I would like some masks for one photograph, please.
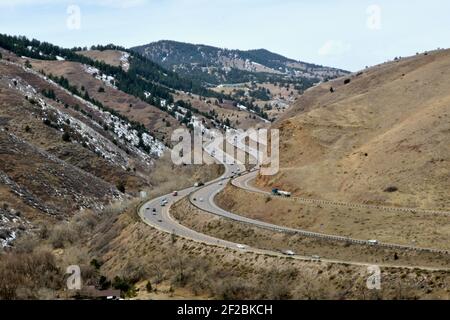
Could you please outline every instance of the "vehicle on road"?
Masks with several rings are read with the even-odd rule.
[[[245,249],[248,247],[246,245],[238,244],[236,245],[238,249]]]
[[[219,182],[219,186],[222,186],[223,184],[223,182]]]
[[[378,243],[378,240],[368,240],[368,243],[371,245],[378,245],[379,241]]]
[[[156,208],[153,208],[152,211],[154,213],[156,213]]]
[[[294,256],[296,255],[295,252],[294,252],[291,250],[284,250],[286,251],[282,251],[282,253],[288,256]]]
[[[201,202],[204,202],[204,199],[203,198],[199,198],[200,203]]]
[[[272,189],[272,195],[279,196],[287,197],[291,197],[291,193],[286,191],[280,190],[276,188]]]
[[[199,187],[204,186],[204,183],[202,182],[196,182],[194,185],[194,187]]]
[[[178,196],[178,191],[174,191],[173,194],[173,196],[176,196],[174,197]]]
[[[321,259],[321,257],[317,255],[313,255],[312,257],[311,255],[311,259],[314,261],[320,261]]]

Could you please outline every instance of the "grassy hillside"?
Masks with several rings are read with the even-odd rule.
[[[449,89],[450,77],[446,71],[450,66],[450,50],[424,54],[380,65],[350,76],[324,83],[307,91],[296,103],[275,125],[281,132],[281,172],[273,177],[263,177],[258,180],[258,185],[266,187],[276,186],[291,190],[297,195],[319,198],[440,209],[450,209],[450,148],[450,94]]]

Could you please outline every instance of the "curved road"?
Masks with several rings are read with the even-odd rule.
[[[189,198],[191,203],[199,209],[206,212],[242,223],[248,224],[253,226],[279,232],[283,232],[293,234],[298,234],[302,236],[327,240],[344,242],[362,245],[372,245],[368,240],[364,240],[325,234],[280,226],[252,219],[229,212],[219,207],[214,201],[215,196],[223,190],[224,186],[223,184],[214,183],[191,193]],[[411,246],[378,242],[376,246],[394,249],[405,250],[424,251],[434,253],[449,254],[449,251],[429,248],[422,248]],[[233,184],[245,190],[260,193],[266,193],[248,185],[248,181],[254,178],[255,172],[257,175],[257,170],[244,175],[243,175],[232,181]]]
[[[205,244],[215,246],[267,255],[285,257],[282,253],[254,248],[248,246],[230,242],[200,233],[183,226],[170,215],[170,207],[176,202],[188,196],[193,205],[206,212],[229,219],[254,226],[274,231],[300,234],[305,236],[336,241],[343,241],[363,245],[369,245],[368,241],[318,233],[284,227],[244,217],[224,210],[216,205],[214,201],[215,196],[224,189],[233,177],[239,177],[231,182],[236,186],[252,192],[267,193],[249,185],[249,181],[255,178],[258,172],[257,170],[244,174],[245,167],[241,164],[229,164],[235,160],[211,142],[204,150],[224,165],[225,170],[223,175],[201,187],[191,187],[178,192],[177,197],[172,194],[159,197],[142,204],[138,210],[138,214],[145,223],[161,231]],[[378,246],[400,249],[432,252],[448,254],[448,251],[399,245],[395,244],[377,243]],[[351,262],[329,259],[321,259],[322,262],[366,266],[372,265],[368,263]],[[439,268],[431,268],[416,266],[387,265],[379,266],[406,268],[419,268],[425,270],[450,270]],[[314,258],[295,255],[291,258],[307,261],[318,261]],[[249,149],[245,150],[252,155],[256,155],[255,150]],[[160,205],[163,200],[168,201],[165,206]],[[237,146],[236,140],[231,143]]]

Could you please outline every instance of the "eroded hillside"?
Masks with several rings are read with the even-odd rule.
[[[147,133],[119,113],[100,108],[92,103],[70,92],[47,77],[26,66],[24,61],[7,52],[1,51],[8,60],[0,60],[0,154],[1,206],[5,218],[0,226],[2,245],[6,245],[22,233],[33,229],[33,224],[40,221],[51,221],[68,217],[83,209],[100,210],[110,202],[126,198],[125,193],[135,194],[144,189],[151,187],[152,183],[147,176],[152,170],[154,161],[161,156],[166,148],[164,144]]]

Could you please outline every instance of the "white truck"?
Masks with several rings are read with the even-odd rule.
[[[291,197],[291,193],[286,191],[279,191],[279,193],[278,191],[279,195],[286,197]]]
[[[275,188],[273,189],[272,190],[272,194],[276,196],[289,197],[291,197],[291,193],[286,191],[280,190]]]

